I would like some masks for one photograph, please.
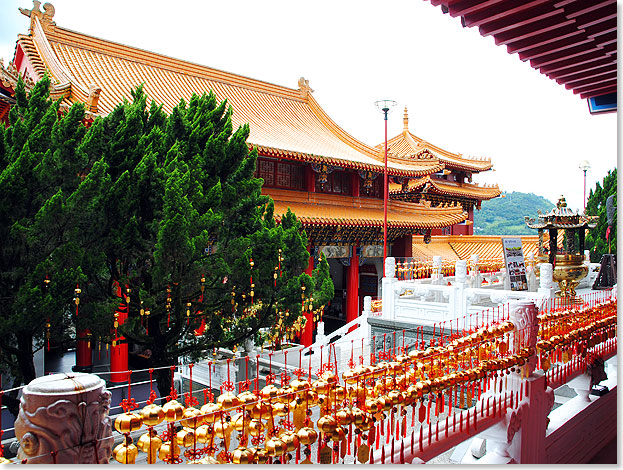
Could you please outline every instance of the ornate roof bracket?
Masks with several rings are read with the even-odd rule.
[[[373,171],[360,170],[358,173],[360,177],[360,178],[364,180],[364,183],[363,188],[367,194],[369,193],[372,187],[374,179],[376,179],[376,177],[380,175],[380,173],[372,172]]]
[[[332,173],[335,168],[331,165],[324,163],[313,163],[311,166],[314,172],[318,173],[318,179],[317,181],[320,185],[322,189],[324,186],[327,182],[328,178],[328,174]]]

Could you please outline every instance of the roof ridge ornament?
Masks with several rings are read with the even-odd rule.
[[[404,128],[403,130],[406,132],[410,131],[409,130],[408,122],[409,122],[407,105],[404,109],[404,114],[403,118]]]
[[[304,77],[300,77],[298,81],[299,89],[300,94],[303,99],[307,99],[309,94],[313,92],[314,91],[309,85],[309,80],[306,80]]]
[[[51,3],[47,2],[43,5],[43,13],[40,9],[41,2],[38,0],[33,0],[33,8],[29,10],[19,7],[19,11],[24,15],[30,18],[29,33],[31,36],[34,31],[34,24],[35,18],[38,18],[44,31],[48,32],[53,30],[56,24],[52,19],[55,13],[55,8]]]

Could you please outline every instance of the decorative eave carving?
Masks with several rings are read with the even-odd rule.
[[[40,9],[41,2],[38,0],[33,0],[33,8],[29,10],[20,7],[19,10],[22,14],[30,18],[29,34],[33,34],[35,26],[35,18],[38,18],[42,27],[47,32],[53,32],[57,24],[52,19],[55,13],[55,7],[50,3],[46,2],[43,6],[43,13]]]
[[[20,74],[11,60],[6,68],[1,57],[0,60],[0,81],[4,87],[14,90],[19,80]],[[34,82],[27,72],[25,72],[25,75],[21,77],[25,84],[27,90],[29,90],[34,86]]]

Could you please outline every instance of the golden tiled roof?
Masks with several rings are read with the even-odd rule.
[[[430,244],[424,244],[422,237],[413,237],[413,257],[424,260],[430,259],[435,255],[441,255],[444,259],[451,260],[461,259],[469,260],[473,254],[477,254],[481,260],[503,259],[501,236],[452,235],[454,236],[433,236]],[[522,243],[522,247],[525,260],[532,254],[536,257],[538,253],[538,236],[520,236]]]
[[[412,253],[412,257],[421,261],[431,261],[434,256],[441,256],[443,260],[453,262],[460,258],[448,243],[439,243],[435,241],[436,237],[432,237],[432,242],[426,245],[423,241],[423,237],[413,237]]]
[[[289,159],[328,163],[332,165],[379,172],[383,172],[383,160],[376,149],[359,141],[339,127],[322,109],[312,96],[308,81],[299,79],[299,89],[293,89],[234,74],[86,35],[49,24],[42,26],[38,17],[31,17],[31,35],[20,35],[18,41],[33,67],[38,80],[47,67],[57,88],[61,88],[67,103],[84,102],[92,114],[107,114],[124,99],[131,99],[130,90],[142,83],[149,98],[164,104],[164,110],[168,112],[183,98],[188,101],[193,93],[202,93],[212,90],[219,100],[227,99],[233,110],[233,126],[250,123],[249,144],[258,148],[262,153]],[[416,177],[439,171],[444,167],[436,158],[423,161],[389,162],[388,174]]]
[[[480,200],[488,200],[498,196],[502,193],[497,185],[490,186],[486,185],[482,186],[472,183],[459,183],[439,180],[427,175],[421,178],[409,181],[407,192],[421,192],[423,188],[427,185],[427,191],[445,195],[474,198]],[[390,183],[389,190],[390,194],[404,194],[401,184]]]
[[[425,161],[429,159],[437,159],[443,163],[448,168],[476,172],[488,170],[492,168],[492,164],[490,159],[466,157],[459,153],[452,153],[423,140],[410,132],[408,128],[408,121],[407,110],[405,107],[404,116],[404,128],[402,133],[388,140],[388,162],[421,161]],[[385,150],[385,144],[384,142],[376,146],[377,152],[382,156]]]
[[[277,218],[287,212],[288,207],[296,214],[298,219],[305,225],[321,224],[347,226],[363,226],[382,227],[384,218],[383,201],[378,199],[331,195],[316,193],[285,190],[269,189],[264,188],[262,193],[271,195],[275,203],[275,214]],[[397,201],[389,201],[388,208],[388,227],[410,228],[414,229],[425,228],[439,228],[449,226],[466,220],[467,215],[459,206],[439,207],[434,208],[424,203],[412,203]]]

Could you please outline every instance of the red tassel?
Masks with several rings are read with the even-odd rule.
[[[463,432],[463,413],[461,410],[460,415],[460,421],[459,432]]]
[[[431,395],[429,394],[427,406],[427,424],[430,424],[430,410],[432,402],[431,397]]]
[[[407,419],[405,415],[403,418],[402,425],[402,437],[405,438],[406,436],[407,423]]]
[[[453,432],[457,431],[456,430],[456,413],[454,413],[453,416]]]
[[[436,422],[435,437],[436,441],[439,441],[439,421]]]
[[[415,453],[414,452],[414,433],[415,431],[413,429],[411,436],[411,447],[410,445],[411,454]]]
[[[385,450],[384,452],[385,447],[383,446],[381,450],[381,464],[384,464],[385,462]]]
[[[386,444],[388,444],[390,439],[390,435],[392,431],[391,425],[393,420],[393,413],[392,415],[392,419],[389,419],[387,423],[386,442]]]
[[[477,427],[477,414],[478,414],[476,409],[474,409],[474,424],[473,422],[474,427],[474,431],[476,431]]]
[[[446,439],[448,436],[449,420],[449,416],[446,416],[445,429],[445,434],[444,432]]]
[[[295,463],[298,464],[300,459],[300,447],[299,445],[296,449]]]
[[[400,420],[398,419],[396,419],[396,429],[395,438],[398,438],[400,435]]]
[[[382,423],[379,423],[375,426],[377,426],[377,430],[375,433],[375,447],[378,451],[379,447],[379,443],[381,439],[380,435],[382,435],[382,432],[379,432],[379,429],[383,430],[382,429]]]
[[[467,412],[466,421],[466,431],[469,435],[470,428],[469,430],[470,422],[469,424],[470,418],[470,411],[468,408]]]
[[[401,441],[400,458],[399,462],[400,464],[404,464],[405,463],[404,454],[404,441]]]
[[[394,463],[394,454],[395,450],[394,447],[395,439],[392,439],[391,446],[390,462],[393,463]]]
[[[411,407],[412,411],[411,426],[412,427],[416,426],[415,425],[415,406],[413,406]]]
[[[431,444],[432,434],[432,425],[429,421],[428,426],[428,446],[432,445]]]
[[[370,452],[370,464],[374,464],[375,463],[374,460],[373,450],[371,447]]]
[[[419,449],[421,453],[423,450],[423,426],[420,426],[419,435]]]
[[[352,423],[350,423],[349,426],[348,438],[347,447],[347,451],[348,455],[351,455],[351,443],[353,436],[352,427]]]

